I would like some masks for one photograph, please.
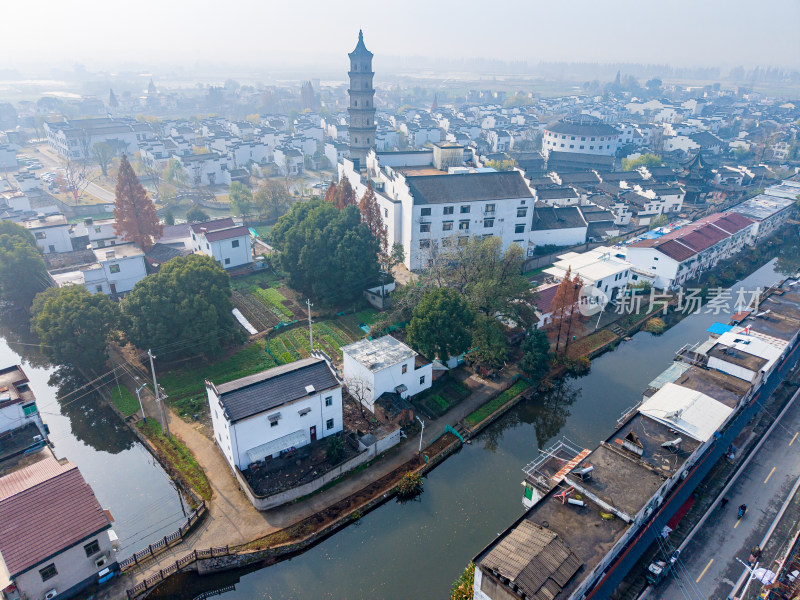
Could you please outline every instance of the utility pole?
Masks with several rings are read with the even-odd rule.
[[[307,299],[308,321],[309,332],[310,346],[310,351],[312,352],[314,351],[313,342],[313,332],[312,328],[311,309],[313,305],[310,301],[310,299]]]
[[[140,405],[140,409],[142,414],[144,424],[145,422],[146,424],[146,417],[141,400],[140,395],[141,390],[146,386],[146,382],[136,389],[136,395]]]
[[[418,454],[418,460],[421,456],[421,451],[423,436],[425,425],[424,421],[423,421],[418,417],[420,416],[416,416],[417,420],[421,423],[422,428],[421,429],[419,445]]]
[[[156,374],[153,361],[155,357],[149,348],[147,354],[148,354],[153,378],[155,399],[158,407],[161,420],[162,430],[166,433],[167,437],[171,437],[167,420],[163,406],[160,397],[159,388],[157,383]]]

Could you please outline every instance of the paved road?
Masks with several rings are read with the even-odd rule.
[[[724,508],[716,508],[680,555],[686,570],[682,573],[675,573],[652,593],[650,597],[660,600],[699,600],[727,598],[743,569],[736,557],[746,562],[753,546],[760,543],[800,474],[800,399],[797,394],[793,403],[727,493],[730,503]],[[737,507],[743,503],[748,505],[747,514],[741,521],[737,521]]]

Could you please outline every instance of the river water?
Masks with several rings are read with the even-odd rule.
[[[592,362],[591,372],[582,378],[566,380],[549,392],[517,406],[435,470],[426,479],[424,492],[416,502],[389,502],[298,557],[259,570],[239,571],[204,577],[191,573],[171,582],[157,597],[191,599],[199,594],[235,584],[235,590],[222,593],[223,600],[266,599],[442,599],[448,597],[451,584],[459,576],[468,562],[488,543],[522,513],[522,467],[537,456],[538,450],[565,436],[582,447],[593,448],[613,431],[617,420],[625,410],[638,402],[647,384],[666,368],[680,347],[707,339],[706,329],[715,321],[727,322],[730,311],[717,315],[705,313],[690,315],[659,337],[642,331]],[[749,291],[759,286],[766,287],[779,280],[772,261],[733,287],[733,305],[739,288]]]
[[[83,476],[92,487],[102,508],[109,509],[115,519],[114,528],[120,539],[121,547],[118,558],[125,558],[178,528],[185,519],[179,495],[166,473],[130,431],[108,407],[101,403],[94,392],[87,393],[88,388],[66,396],[85,382],[57,375],[51,380],[57,370],[42,357],[25,325],[13,321],[13,316],[0,323],[0,367],[21,364],[31,383],[43,421],[48,425],[56,456],[77,464]]]

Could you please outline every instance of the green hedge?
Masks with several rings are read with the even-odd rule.
[[[520,380],[509,388],[497,396],[466,417],[466,422],[471,426],[475,426],[504,405],[532,386],[525,381]]]

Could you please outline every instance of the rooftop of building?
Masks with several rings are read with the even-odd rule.
[[[229,421],[235,422],[321,392],[338,387],[340,383],[328,364],[323,358],[310,357],[229,382],[214,386],[213,382],[209,382],[216,390]]]
[[[35,396],[29,385],[29,381],[21,366],[14,365],[0,369],[0,408],[17,403],[35,401]]]
[[[716,358],[736,366],[744,368],[751,371],[759,371],[767,365],[768,360],[762,357],[751,354],[735,347],[726,345],[721,343],[717,343],[706,353],[709,358]]]
[[[571,135],[592,136],[610,136],[619,135],[619,130],[612,126],[605,123],[600,119],[591,115],[583,114],[578,114],[565,117],[559,121],[546,126],[545,131],[561,134]]]
[[[533,197],[521,174],[515,170],[506,172],[495,172],[437,175],[428,175],[407,177],[406,182],[415,204],[450,203],[481,201],[489,201]]]
[[[756,221],[762,221],[772,216],[785,210],[790,210],[796,201],[791,199],[774,196],[767,194],[761,194],[736,205],[735,212],[745,216]]]
[[[600,246],[594,249],[579,253],[571,252],[558,256],[552,267],[545,269],[545,272],[562,277],[569,268],[573,275],[577,274],[586,279],[597,281],[609,276],[613,276],[630,268],[631,264],[617,256],[612,248]]]
[[[346,354],[371,371],[375,372],[414,358],[417,354],[413,349],[389,335],[370,340],[364,339],[342,347],[342,353]]]
[[[532,230],[536,231],[543,230],[582,228],[588,225],[577,206],[550,206],[538,203],[535,207],[532,224]]]
[[[61,214],[57,214],[53,215],[41,216],[37,218],[24,221],[22,225],[29,229],[37,229],[61,226],[67,226],[67,221],[65,216]]]
[[[118,244],[113,246],[93,249],[95,255],[98,262],[104,262],[118,259],[138,257],[139,256],[144,256],[144,251],[132,243],[126,243],[124,244]]]

